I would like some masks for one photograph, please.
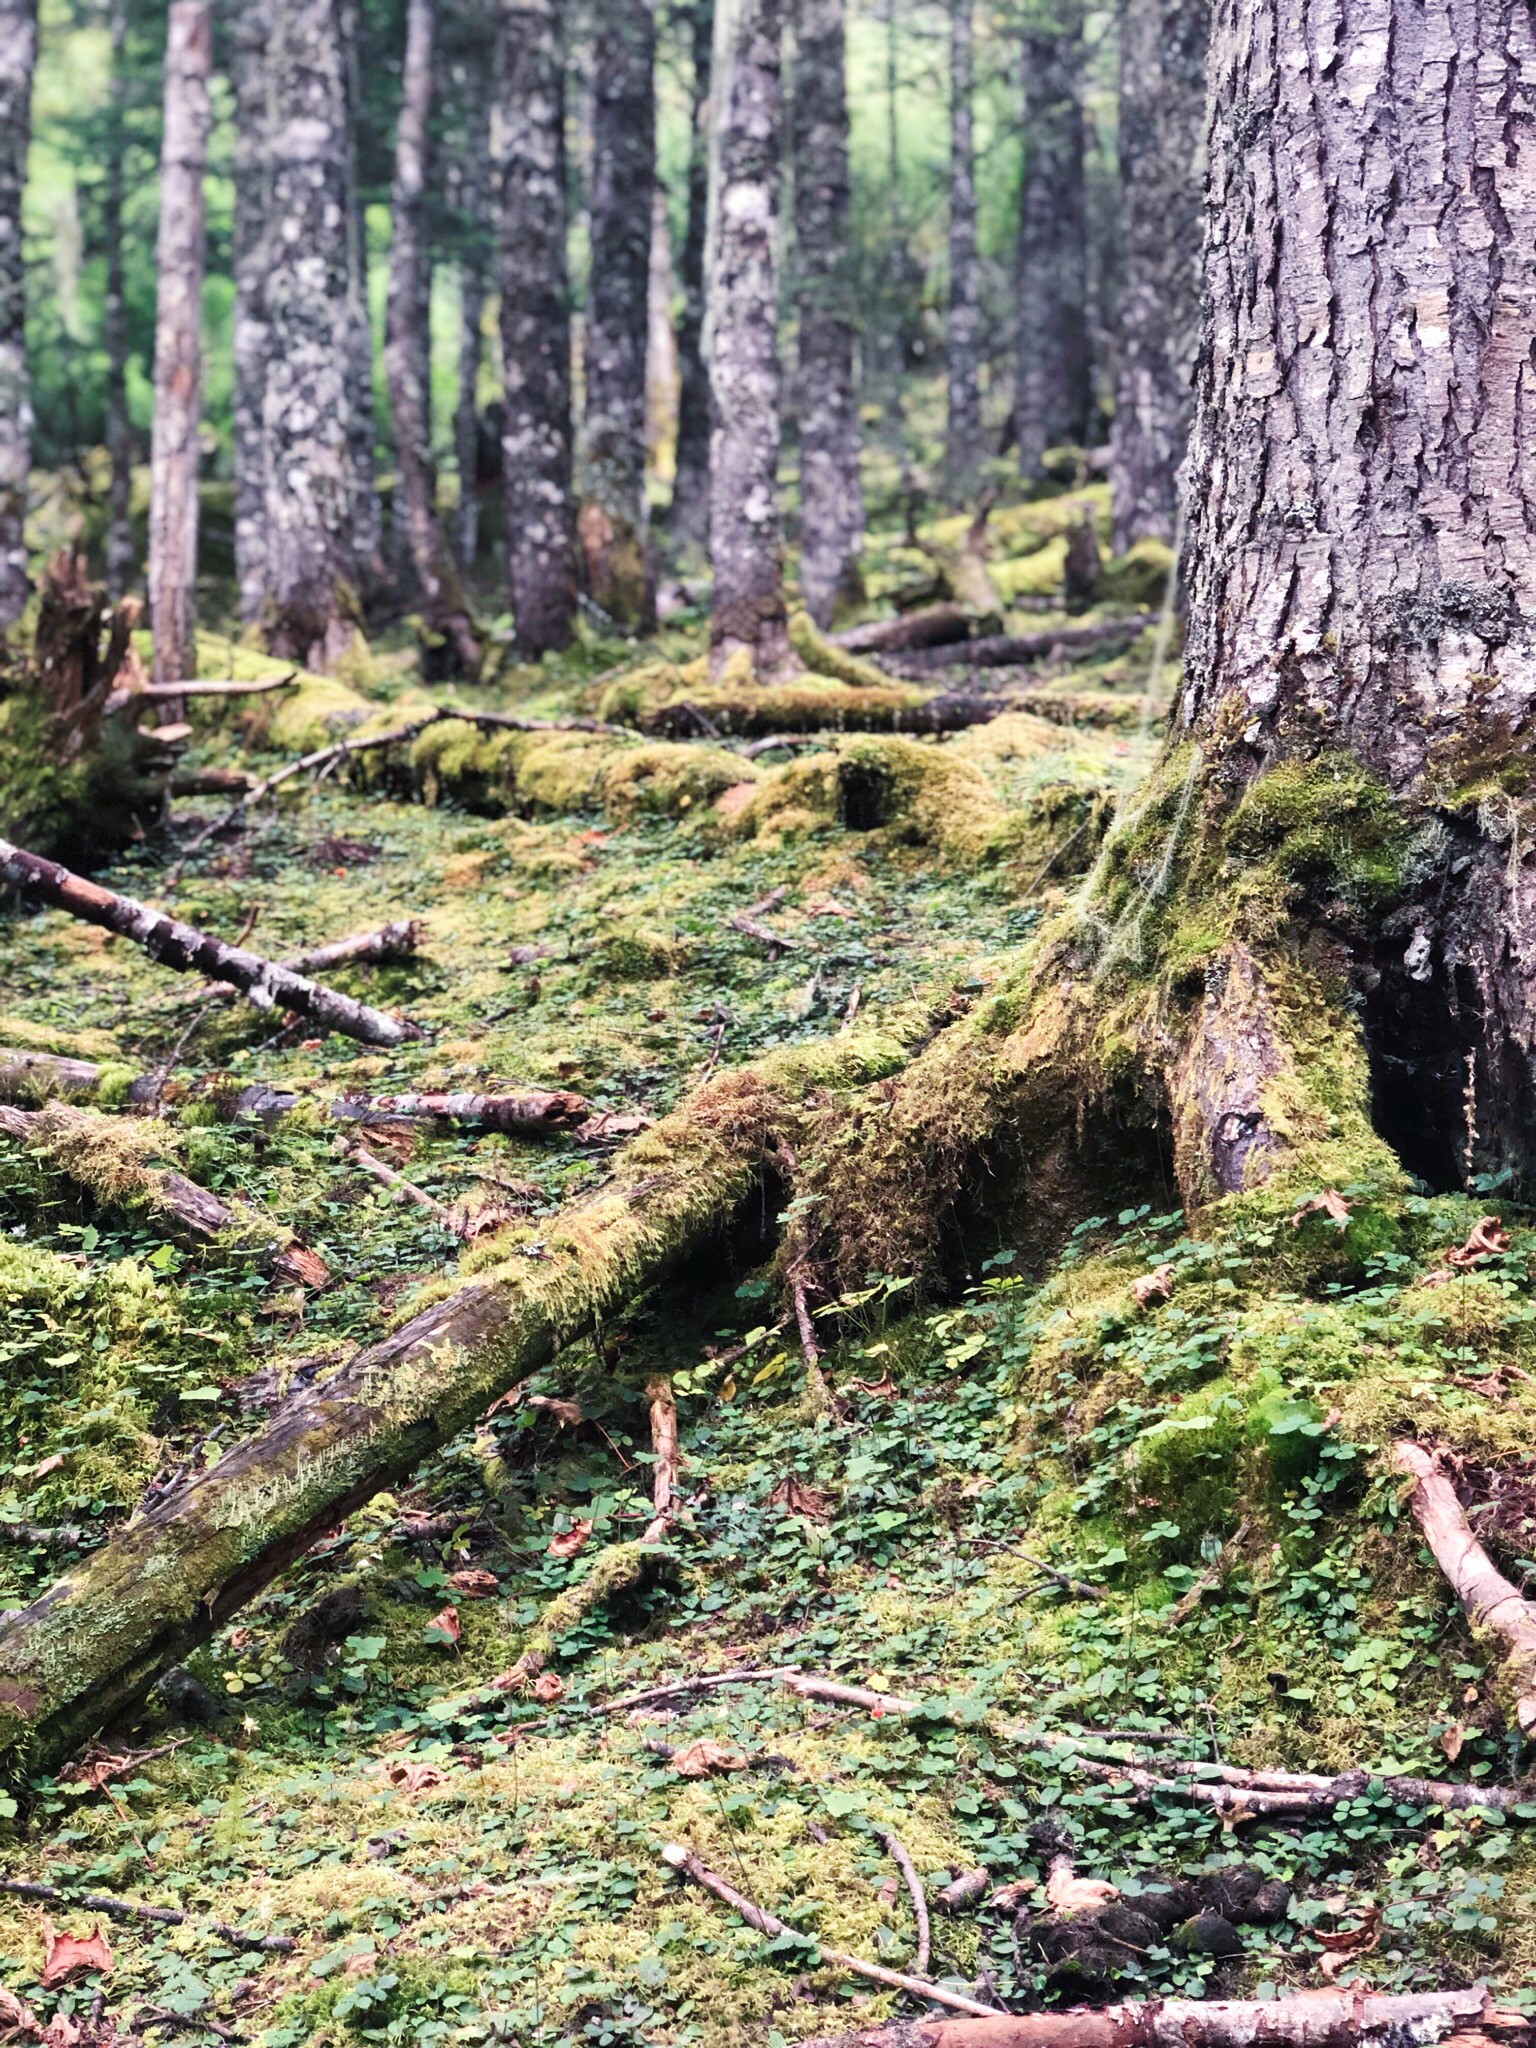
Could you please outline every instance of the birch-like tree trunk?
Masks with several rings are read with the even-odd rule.
[[[1339,910],[1325,958],[1347,947],[1377,1064],[1377,1108],[1413,1168],[1442,1183],[1511,1164],[1528,1170],[1536,1150],[1536,902],[1530,811],[1532,727],[1536,722],[1536,371],[1536,19],[1519,0],[1284,0],[1217,0],[1211,23],[1206,307],[1191,452],[1188,647],[1175,729],[1202,747],[1207,784],[1229,796],[1280,765],[1319,761],[1347,783],[1367,769],[1391,795],[1420,852],[1400,857],[1396,908],[1366,921]]]
[[[796,290],[799,324],[796,406],[799,433],[801,585],[807,609],[818,625],[827,626],[838,603],[856,596],[860,587],[858,560],[864,530],[848,255],[849,193],[845,0],[797,0],[792,105]]]
[[[346,104],[344,173],[346,183],[347,337],[348,427],[353,507],[353,556],[362,590],[371,590],[384,580],[382,513],[376,475],[376,425],[373,379],[373,340],[369,309],[368,250],[358,160],[358,129],[363,107],[361,42],[362,20],[357,0],[339,0]]]
[[[444,644],[460,674],[478,677],[480,649],[463,600],[457,570],[435,511],[436,478],[431,446],[430,371],[426,276],[422,249],[435,33],[435,0],[408,0],[401,103],[397,124],[386,325],[385,363],[395,439],[397,487],[403,502],[412,561],[428,632]]]
[[[19,617],[29,594],[24,529],[31,447],[32,412],[25,337],[26,291],[22,241],[22,201],[30,128],[30,108],[37,33],[36,0],[0,0],[0,635]]]
[[[172,0],[168,11],[157,248],[157,283],[148,564],[148,590],[153,637],[152,680],[159,684],[183,681],[195,672],[195,585],[197,564],[202,294],[205,246],[203,185],[211,113],[209,84],[212,56],[211,0]]]
[[[1206,43],[1211,0],[1121,0],[1119,66],[1119,288],[1115,369],[1115,402],[1110,449],[1113,543],[1117,552],[1148,535],[1171,543],[1176,529],[1178,478],[1189,434],[1193,369],[1200,322]]]
[[[949,171],[948,242],[949,275],[946,333],[946,410],[945,471],[948,494],[952,502],[967,504],[975,498],[982,455],[980,395],[981,315],[977,240],[973,112],[973,0],[950,0],[949,81],[950,144]]]
[[[676,445],[678,396],[678,352],[672,312],[673,284],[673,254],[666,192],[658,180],[653,186],[647,296],[646,394],[646,463],[648,479],[656,478],[665,450]]]
[[[489,205],[491,158],[489,76],[471,63],[463,84],[465,133],[457,180],[462,242],[458,265],[459,348],[454,430],[458,493],[455,540],[461,570],[467,575],[473,568],[479,544],[479,460],[481,421],[478,390],[483,348],[482,324],[489,287],[491,236]]]
[[[1091,373],[1087,309],[1087,238],[1084,171],[1085,135],[1082,96],[1084,41],[1079,0],[1063,0],[1058,26],[1027,30],[1021,39],[1025,156],[1018,251],[1017,365],[1014,425],[1021,471],[1027,480],[1039,477],[1047,448],[1086,441],[1091,409]]]
[[[264,290],[268,328],[263,399],[265,497],[263,617],[271,651],[313,667],[327,667],[351,640],[356,622],[356,494],[351,429],[349,346],[351,326],[348,249],[348,100],[339,0],[272,0],[272,28],[264,60],[274,108]]]
[[[273,0],[247,0],[231,22],[231,81],[234,95],[233,196],[231,259],[234,286],[232,428],[234,546],[239,617],[248,623],[260,619],[265,598],[266,437],[263,420],[269,333],[265,301],[267,241],[271,210],[271,141],[274,114],[265,59],[271,30]]]
[[[566,646],[572,634],[577,602],[572,466],[570,320],[567,278],[563,61],[557,0],[501,0],[504,42],[503,169],[500,254],[505,408],[503,459],[508,574],[518,650],[527,658]]]
[[[112,0],[109,18],[111,78],[102,221],[105,264],[102,335],[106,359],[105,438],[109,467],[108,512],[104,554],[107,595],[114,601],[124,595],[135,566],[130,519],[132,471],[132,436],[127,397],[128,346],[123,251],[128,89],[127,62],[128,0]]]
[[[707,348],[713,407],[710,474],[710,551],[714,572],[710,662],[716,674],[737,651],[746,652],[759,675],[772,676],[790,667],[777,488],[781,385],[777,329],[778,247],[777,225],[782,124],[780,0],[717,0],[713,68],[715,119]]]
[[[578,525],[588,592],[602,610],[624,627],[647,628],[655,614],[645,506],[646,363],[652,210],[655,158],[654,24],[650,0],[605,0],[595,39],[592,90],[592,160],[590,190],[590,272],[585,339],[584,495]]]
[[[703,546],[708,534],[711,409],[709,374],[703,356],[711,119],[711,88],[714,0],[693,0],[688,12],[691,38],[691,114],[686,221],[680,263],[683,309],[678,331],[679,387],[675,472],[667,523],[669,535],[682,547]]]

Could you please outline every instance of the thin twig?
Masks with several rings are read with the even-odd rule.
[[[141,1920],[165,1926],[203,1925],[232,1946],[273,1953],[290,1953],[297,1947],[294,1938],[284,1935],[260,1935],[241,1930],[219,1919],[202,1920],[179,1909],[154,1906],[112,1895],[73,1892],[69,1889],[42,1882],[0,1878],[0,1892],[36,1901],[77,1905],[81,1909],[125,1920]]]
[[[914,1972],[921,1977],[927,1974],[930,1960],[931,1932],[926,1898],[920,1880],[907,1850],[893,1831],[886,1830],[882,1835],[884,1846],[902,1874],[912,1905],[916,1930],[916,1943],[913,1964]]]

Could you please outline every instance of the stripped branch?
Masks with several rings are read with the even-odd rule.
[[[926,1898],[921,1882],[908,1852],[893,1831],[884,1831],[881,1838],[888,1853],[896,1864],[904,1880],[913,1909],[916,1935],[913,1969],[918,1976],[925,1976],[929,1967],[931,1943],[931,1931]]]
[[[114,690],[106,699],[103,708],[107,715],[145,703],[177,701],[193,698],[222,698],[265,694],[289,687],[298,680],[298,671],[291,671],[286,675],[254,681],[242,681],[234,679],[202,679],[170,684],[141,683],[137,687]]]

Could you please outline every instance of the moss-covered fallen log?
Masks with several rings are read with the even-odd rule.
[[[931,1025],[915,1013],[895,1025],[775,1053],[754,1067],[719,1076],[617,1156],[613,1179],[558,1219],[488,1240],[468,1259],[469,1274],[391,1334],[292,1396],[260,1433],[226,1450],[213,1466],[189,1473],[115,1533],[109,1544],[0,1629],[0,1752],[13,1769],[58,1757],[140,1697],[161,1670],[200,1642],[324,1532],[379,1490],[399,1481],[559,1348],[598,1327],[650,1283],[711,1241],[759,1185],[765,1155],[779,1133],[818,1113],[826,1091],[876,1082],[899,1070]]]

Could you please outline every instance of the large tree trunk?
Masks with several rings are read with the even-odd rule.
[[[814,622],[826,628],[839,601],[855,597],[860,587],[858,567],[864,524],[859,474],[859,439],[848,261],[849,172],[844,0],[798,0],[793,88],[793,142],[796,263],[799,339],[796,403],[800,449],[801,588]]]
[[[264,59],[274,110],[264,297],[269,327],[263,407],[265,454],[264,608],[267,640],[273,652],[324,670],[352,639],[356,616],[355,498],[349,377],[348,106],[339,0],[273,0],[272,31]]]
[[[717,0],[713,69],[715,118],[707,347],[713,404],[710,475],[710,548],[714,573],[710,653],[715,674],[740,651],[760,674],[770,677],[790,666],[777,487],[781,382],[777,329],[777,229],[782,125],[780,0]]]
[[[528,659],[567,645],[573,629],[577,600],[572,482],[570,330],[565,239],[564,67],[556,0],[502,0],[505,59],[501,256],[505,408],[503,451],[508,572],[518,650]]]
[[[949,274],[946,337],[947,406],[946,411],[945,468],[948,493],[952,501],[968,505],[976,495],[982,449],[980,397],[981,316],[976,235],[976,201],[972,108],[973,80],[973,0],[950,0],[950,137],[948,239]]]
[[[1504,1165],[1528,1165],[1536,1145],[1536,916],[1524,813],[1536,692],[1536,453],[1527,422],[1536,334],[1536,187],[1529,172],[1536,50],[1531,9],[1512,0],[1367,1],[1342,20],[1326,0],[1219,0],[1211,28],[1210,228],[1205,271],[1207,307],[1192,448],[1189,651],[1175,729],[1201,746],[1207,785],[1232,794],[1307,760],[1356,784],[1365,769],[1420,837],[1394,863],[1391,915],[1331,919],[1353,958],[1377,1066],[1375,1115],[1411,1167],[1442,1185]]]
[[[235,106],[231,259],[234,286],[232,436],[234,550],[239,617],[248,623],[260,619],[265,597],[266,440],[263,421],[269,336],[265,299],[268,231],[271,213],[271,143],[273,108],[265,57],[271,29],[273,0],[248,0],[231,23],[231,79]]]
[[[653,591],[646,532],[645,475],[648,300],[655,151],[654,24],[650,0],[605,0],[594,56],[590,220],[591,261],[585,340],[585,494],[578,525],[589,594],[621,626],[648,629],[653,617]]]
[[[1119,553],[1143,536],[1173,542],[1177,521],[1178,479],[1189,433],[1194,359],[1199,330],[1206,45],[1211,0],[1121,0],[1119,68],[1119,220],[1120,268],[1114,412],[1110,452],[1114,548]]]
[[[1027,480],[1039,477],[1046,449],[1087,441],[1091,406],[1091,372],[1087,311],[1085,144],[1083,105],[1084,40],[1079,0],[1066,0],[1058,27],[1027,30],[1022,39],[1025,164],[1019,228],[1017,365],[1014,423],[1021,472]]]
[[[105,578],[108,597],[114,601],[124,595],[135,566],[130,519],[132,468],[132,437],[127,398],[127,327],[123,252],[126,147],[128,0],[112,0],[109,22],[111,58],[111,92],[101,226],[106,263],[101,334],[106,358],[105,437],[109,465],[108,514],[105,542]]]
[[[157,250],[157,285],[148,566],[148,587],[153,638],[152,681],[163,684],[184,680],[195,670],[195,585],[197,560],[202,298],[205,244],[203,182],[211,114],[209,87],[212,53],[211,0],[172,0],[168,11]]]
[[[29,138],[32,77],[36,54],[36,0],[0,0],[0,636],[21,614],[28,592],[24,526],[31,445],[32,413],[25,338],[26,294],[22,241],[22,200]]]
[[[341,0],[339,13],[346,106],[344,161],[347,281],[346,364],[353,554],[364,591],[376,588],[384,579],[382,513],[376,477],[376,428],[373,377],[374,355],[369,305],[368,248],[359,163],[359,128],[365,104],[362,82],[362,16],[357,0]]]
[[[393,184],[385,358],[395,441],[397,488],[403,499],[411,556],[428,632],[443,642],[458,673],[478,678],[481,653],[466,610],[456,568],[435,511],[436,479],[431,447],[430,368],[427,279],[422,250],[435,32],[435,0],[409,0]]]
[[[683,547],[702,546],[708,537],[711,410],[709,372],[703,357],[710,146],[710,118],[714,0],[693,0],[689,10],[692,55],[690,148],[688,164],[687,213],[680,268],[684,305],[678,334],[679,392],[675,474],[667,521],[669,535]]]

